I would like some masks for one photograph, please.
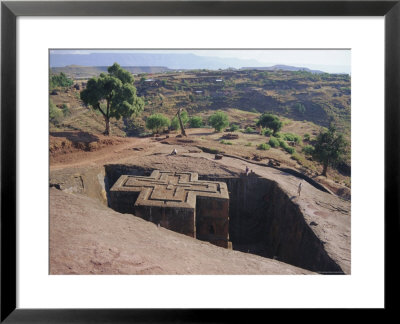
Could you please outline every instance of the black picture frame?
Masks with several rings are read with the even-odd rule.
[[[261,310],[240,310],[214,309],[210,314],[210,310],[166,309],[16,309],[17,294],[16,289],[16,181],[17,177],[16,170],[16,53],[16,19],[20,16],[384,16],[385,22],[385,206],[385,310],[395,307],[395,300],[390,297],[398,281],[395,267],[389,266],[391,259],[388,249],[394,245],[399,232],[399,161],[400,149],[399,144],[400,62],[400,0],[392,1],[270,1],[104,1],[100,2],[96,1],[2,1],[1,6],[1,297],[1,322],[10,323],[78,323],[99,322],[103,323],[154,322],[224,322],[235,319],[237,312],[253,312],[247,315],[255,318]]]

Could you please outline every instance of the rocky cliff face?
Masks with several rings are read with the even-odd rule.
[[[233,245],[233,249],[257,254],[265,257],[272,258],[303,268],[322,273],[343,273],[341,268],[327,253],[322,242],[314,233],[305,219],[297,204],[293,203],[292,199],[282,190],[276,182],[255,176],[243,176],[232,178],[212,178],[216,181],[226,181],[230,195],[230,237]]]

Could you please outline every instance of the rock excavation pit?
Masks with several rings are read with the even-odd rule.
[[[200,195],[196,195],[196,203],[190,205],[191,210],[179,211],[170,210],[170,214],[163,217],[159,206],[145,207],[141,205],[135,215],[159,224],[164,219],[165,223],[159,225],[172,229],[177,226],[183,229],[182,224],[189,224],[190,230],[177,230],[177,231],[220,246],[277,260],[312,271],[326,274],[330,273],[343,274],[341,267],[332,259],[324,249],[324,245],[307,223],[299,207],[276,182],[253,174],[247,175],[243,174],[239,176],[229,176],[203,175],[193,176],[192,180],[201,184],[207,183],[213,186],[218,183],[225,184],[229,195],[229,200],[218,198],[205,199]],[[131,176],[137,177],[141,180],[148,178],[152,181],[161,175],[154,170],[132,165],[115,164],[105,166],[105,187],[109,207],[121,212],[134,214],[134,206],[139,196],[140,190],[132,196],[132,192],[127,196],[123,197],[124,191],[115,190],[118,186],[119,178],[121,182],[119,186]],[[163,186],[163,191],[176,190],[173,183],[165,182],[157,184]],[[185,174],[183,183],[188,181],[194,172],[177,172],[177,174]],[[181,221],[174,225],[174,215],[190,221]],[[165,172],[171,176],[170,181],[176,176],[174,172]],[[150,209],[157,211],[150,218]],[[160,201],[165,201],[164,197],[158,197]],[[228,219],[224,214],[228,208]],[[196,215],[200,215],[197,220]]]
[[[229,197],[226,183],[213,181],[199,181],[197,172],[177,172],[154,170],[150,176],[121,175],[109,191],[109,198],[108,203],[111,208],[122,213],[130,213],[163,227],[213,244],[222,247],[231,248],[231,242],[229,242]]]

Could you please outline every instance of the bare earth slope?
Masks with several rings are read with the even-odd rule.
[[[118,213],[104,206],[96,200],[80,195],[68,193],[52,188],[50,192],[50,273],[55,274],[214,274],[311,274],[311,272],[278,261],[260,257],[255,255],[224,249],[168,230],[131,215]]]
[[[127,138],[120,142],[99,148],[93,151],[77,151],[50,156],[50,183],[64,190],[50,189],[50,265],[52,274],[78,273],[83,274],[98,273],[161,274],[274,274],[311,273],[305,270],[274,260],[236,251],[229,251],[155,226],[131,215],[120,214],[106,207],[105,193],[100,180],[104,177],[104,166],[111,164],[131,165],[145,168],[181,171],[193,171],[203,175],[230,176],[244,171],[246,165],[261,177],[276,182],[292,203],[298,207],[307,226],[316,236],[331,259],[338,264],[345,274],[351,274],[351,229],[350,202],[333,195],[321,191],[304,181],[301,196],[297,197],[297,190],[300,179],[294,176],[276,169],[225,156],[220,160],[215,160],[213,154],[205,153],[195,147],[197,136],[188,136],[188,143],[175,143],[167,145],[150,138]],[[169,155],[173,148],[177,148],[179,154],[173,157]]]

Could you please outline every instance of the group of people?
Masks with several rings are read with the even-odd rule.
[[[247,165],[245,171],[246,176],[250,175],[248,174],[253,174],[254,173],[253,170],[250,170]]]

